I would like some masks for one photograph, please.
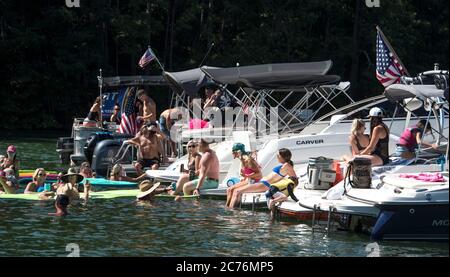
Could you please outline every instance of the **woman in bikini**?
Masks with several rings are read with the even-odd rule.
[[[198,145],[194,140],[190,140],[187,145],[188,159],[188,169],[183,171],[177,182],[175,191],[171,191],[170,194],[177,195],[182,193],[184,184],[190,181],[197,179],[199,175],[199,170],[200,166],[201,154],[199,154]]]
[[[241,176],[243,177],[239,183],[228,188],[227,191],[227,199],[226,206],[231,207],[231,203],[232,197],[235,191],[236,190],[250,184],[254,184],[260,181],[262,177],[262,174],[259,166],[255,160],[245,151],[245,146],[240,143],[235,143],[232,148],[234,158],[239,158],[241,161]]]
[[[364,134],[366,127],[365,129],[365,124],[363,120],[359,119],[354,119],[352,123],[351,134],[349,137],[349,142],[352,154],[353,155],[344,155],[343,160],[347,162],[353,159],[355,157],[354,156],[358,155],[369,145],[370,141],[369,135],[365,134]]]
[[[293,167],[293,162],[291,161],[292,155],[291,150],[283,148],[278,151],[277,157],[280,164],[274,168],[272,172],[267,176],[263,178],[260,182],[253,184],[249,184],[235,190],[234,191],[229,207],[237,207],[241,201],[242,195],[244,193],[259,193],[267,191],[271,185],[277,184],[279,182],[284,182],[286,177],[297,177]]]

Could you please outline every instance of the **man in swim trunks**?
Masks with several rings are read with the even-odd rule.
[[[142,168],[148,167],[154,170],[158,169],[161,162],[160,157],[161,155],[165,160],[165,154],[162,148],[161,140],[162,141],[161,135],[157,134],[157,128],[153,125],[149,127],[146,126],[142,127],[140,134],[134,138],[125,142],[137,146],[139,149],[139,155],[140,157],[135,165],[135,168],[139,176],[143,174]]]
[[[200,195],[200,189],[213,189],[217,188],[219,184],[219,180],[220,166],[219,161],[215,152],[209,148],[209,144],[205,139],[201,139],[199,146],[199,151],[203,153],[200,161],[199,178],[195,180],[188,182],[184,184],[183,189],[184,195]]]

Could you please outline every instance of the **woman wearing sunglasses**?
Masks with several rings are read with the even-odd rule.
[[[32,177],[32,182],[28,183],[24,191],[24,195],[25,194],[39,193],[44,191],[44,184],[46,180],[47,174],[44,168],[39,168],[37,169],[36,169]]]
[[[183,167],[182,169],[182,173],[177,182],[175,191],[171,193],[176,195],[182,193],[184,184],[190,181],[192,181],[198,178],[200,165],[201,155],[198,151],[198,144],[194,140],[190,140],[187,145],[188,159],[188,167],[186,171]]]

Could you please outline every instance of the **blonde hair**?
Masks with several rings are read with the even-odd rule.
[[[44,168],[37,168],[34,172],[32,176],[33,181],[36,181],[39,173],[40,172],[42,171],[46,176],[46,172]]]
[[[351,131],[351,135],[352,134],[356,136],[357,135],[357,131],[363,127],[365,127],[365,124],[363,120],[361,119],[355,118],[352,123]]]
[[[122,167],[120,164],[115,164],[113,167],[111,172],[110,175],[114,175],[119,174],[121,173]]]

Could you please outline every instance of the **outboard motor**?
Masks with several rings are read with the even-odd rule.
[[[94,153],[94,150],[97,144],[102,141],[105,140],[109,139],[109,140],[113,139],[113,135],[109,132],[97,132],[95,133],[89,137],[84,147],[84,153],[86,158],[88,162],[92,164],[92,157]]]

